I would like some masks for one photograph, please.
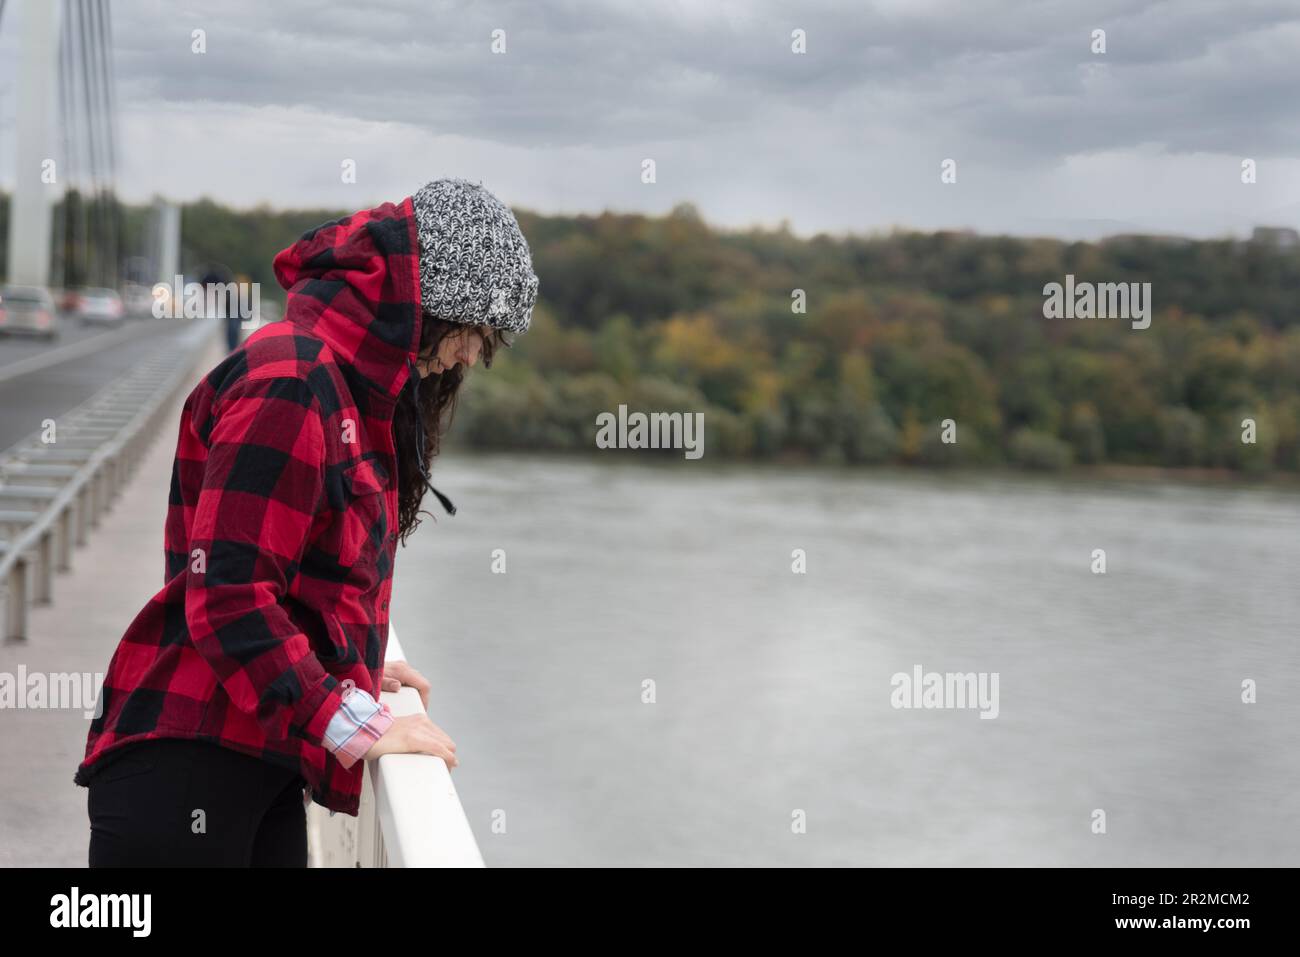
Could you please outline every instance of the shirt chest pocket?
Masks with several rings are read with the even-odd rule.
[[[387,474],[381,463],[363,458],[343,471],[344,506],[341,521],[339,545],[339,564],[346,568],[371,563],[375,561],[388,536],[388,519],[385,500],[386,478]]]

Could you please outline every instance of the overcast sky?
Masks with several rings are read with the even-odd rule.
[[[361,207],[407,195],[428,179],[455,174],[482,182],[513,206],[543,211],[665,210],[691,200],[710,222],[731,226],[788,221],[797,232],[867,232],[899,226],[1084,237],[1135,230],[1196,235],[1246,234],[1254,224],[1300,226],[1300,7],[1298,0],[1072,0],[846,0],[842,2],[607,0],[597,3],[490,0],[312,0],[112,1],[123,149],[119,185],[128,198],[209,196],[238,205]],[[30,0],[10,0],[0,28],[0,180],[12,184],[17,6]],[[1244,158],[1257,161],[1257,184],[1241,184]],[[940,163],[957,161],[957,183],[941,183]],[[806,30],[807,54],[790,52],[794,29]],[[657,183],[640,182],[645,157],[657,162]],[[1106,30],[1106,54],[1090,52],[1094,29]],[[341,182],[343,160],[356,161],[357,183]],[[207,53],[190,52],[195,29],[206,31]],[[506,53],[492,53],[492,32],[505,30]]]

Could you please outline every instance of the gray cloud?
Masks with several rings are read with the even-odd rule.
[[[162,122],[189,152],[168,154],[190,171],[157,168],[153,180],[172,191],[240,200],[346,202],[325,167],[277,190],[281,170],[312,161],[312,128],[333,171],[341,148],[367,157],[367,169],[387,172],[375,189],[389,189],[453,160],[463,173],[480,165],[516,189],[512,201],[541,208],[663,208],[680,199],[695,200],[709,217],[732,223],[789,218],[800,229],[869,229],[896,223],[1020,231],[1039,223],[1113,219],[1153,228],[1222,232],[1300,202],[1295,90],[1300,86],[1300,11],[1290,0],[1058,2],[887,0],[875,3],[688,2],[472,2],[401,0],[347,4],[294,0],[175,4],[154,0],[119,0],[113,4],[124,125],[139,132]],[[1243,194],[1233,166],[1248,155],[1270,170],[1254,194]],[[236,179],[199,148],[206,123],[219,150],[238,151]],[[127,190],[149,189],[149,155],[129,157]],[[659,162],[661,188],[648,192],[634,177],[642,155]],[[938,187],[938,162],[951,155],[961,166],[958,188]],[[790,54],[790,31],[798,26],[808,33],[808,55]],[[508,54],[492,55],[488,45],[495,28],[507,31]],[[1108,32],[1105,57],[1088,51],[1094,28]],[[208,53],[190,53],[190,33],[206,29]],[[424,157],[386,155],[385,146],[427,153]],[[145,133],[155,152],[172,147]],[[249,152],[266,160],[261,175]]]

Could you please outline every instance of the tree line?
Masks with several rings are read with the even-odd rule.
[[[950,232],[798,237],[787,229],[720,230],[709,226],[688,203],[661,217],[612,213],[570,216],[517,212],[541,283],[533,327],[484,374],[471,375],[452,438],[470,446],[498,449],[584,450],[593,448],[597,415],[619,408],[704,413],[708,455],[873,464],[1011,465],[1040,470],[1099,464],[1221,468],[1254,472],[1300,470],[1300,249],[1280,242],[1131,236],[1082,243]],[[270,268],[274,254],[312,226],[344,214],[338,210],[235,210],[204,199],[183,207],[182,244],[186,263],[223,262],[237,275],[261,283],[263,300],[280,294]],[[1151,326],[1137,330],[1121,319],[1045,319],[1044,288],[1070,275],[1091,283],[1151,283]],[[126,245],[143,243],[145,210],[127,208]]]

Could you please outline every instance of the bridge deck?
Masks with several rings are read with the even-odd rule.
[[[0,644],[0,673],[17,676],[21,667],[28,673],[103,673],[120,635],[151,595],[161,586],[163,571],[163,531],[175,430],[168,430],[154,441],[140,467],[84,546],[75,554],[71,571],[62,575],[55,603],[31,608],[30,637],[26,642]],[[0,712],[0,856],[0,866],[85,866],[89,834],[85,790],[74,785],[71,778],[83,754],[88,722],[81,709],[5,709]],[[193,383],[221,359],[220,345],[212,345],[191,373]],[[179,421],[181,396],[168,416],[168,421]]]

